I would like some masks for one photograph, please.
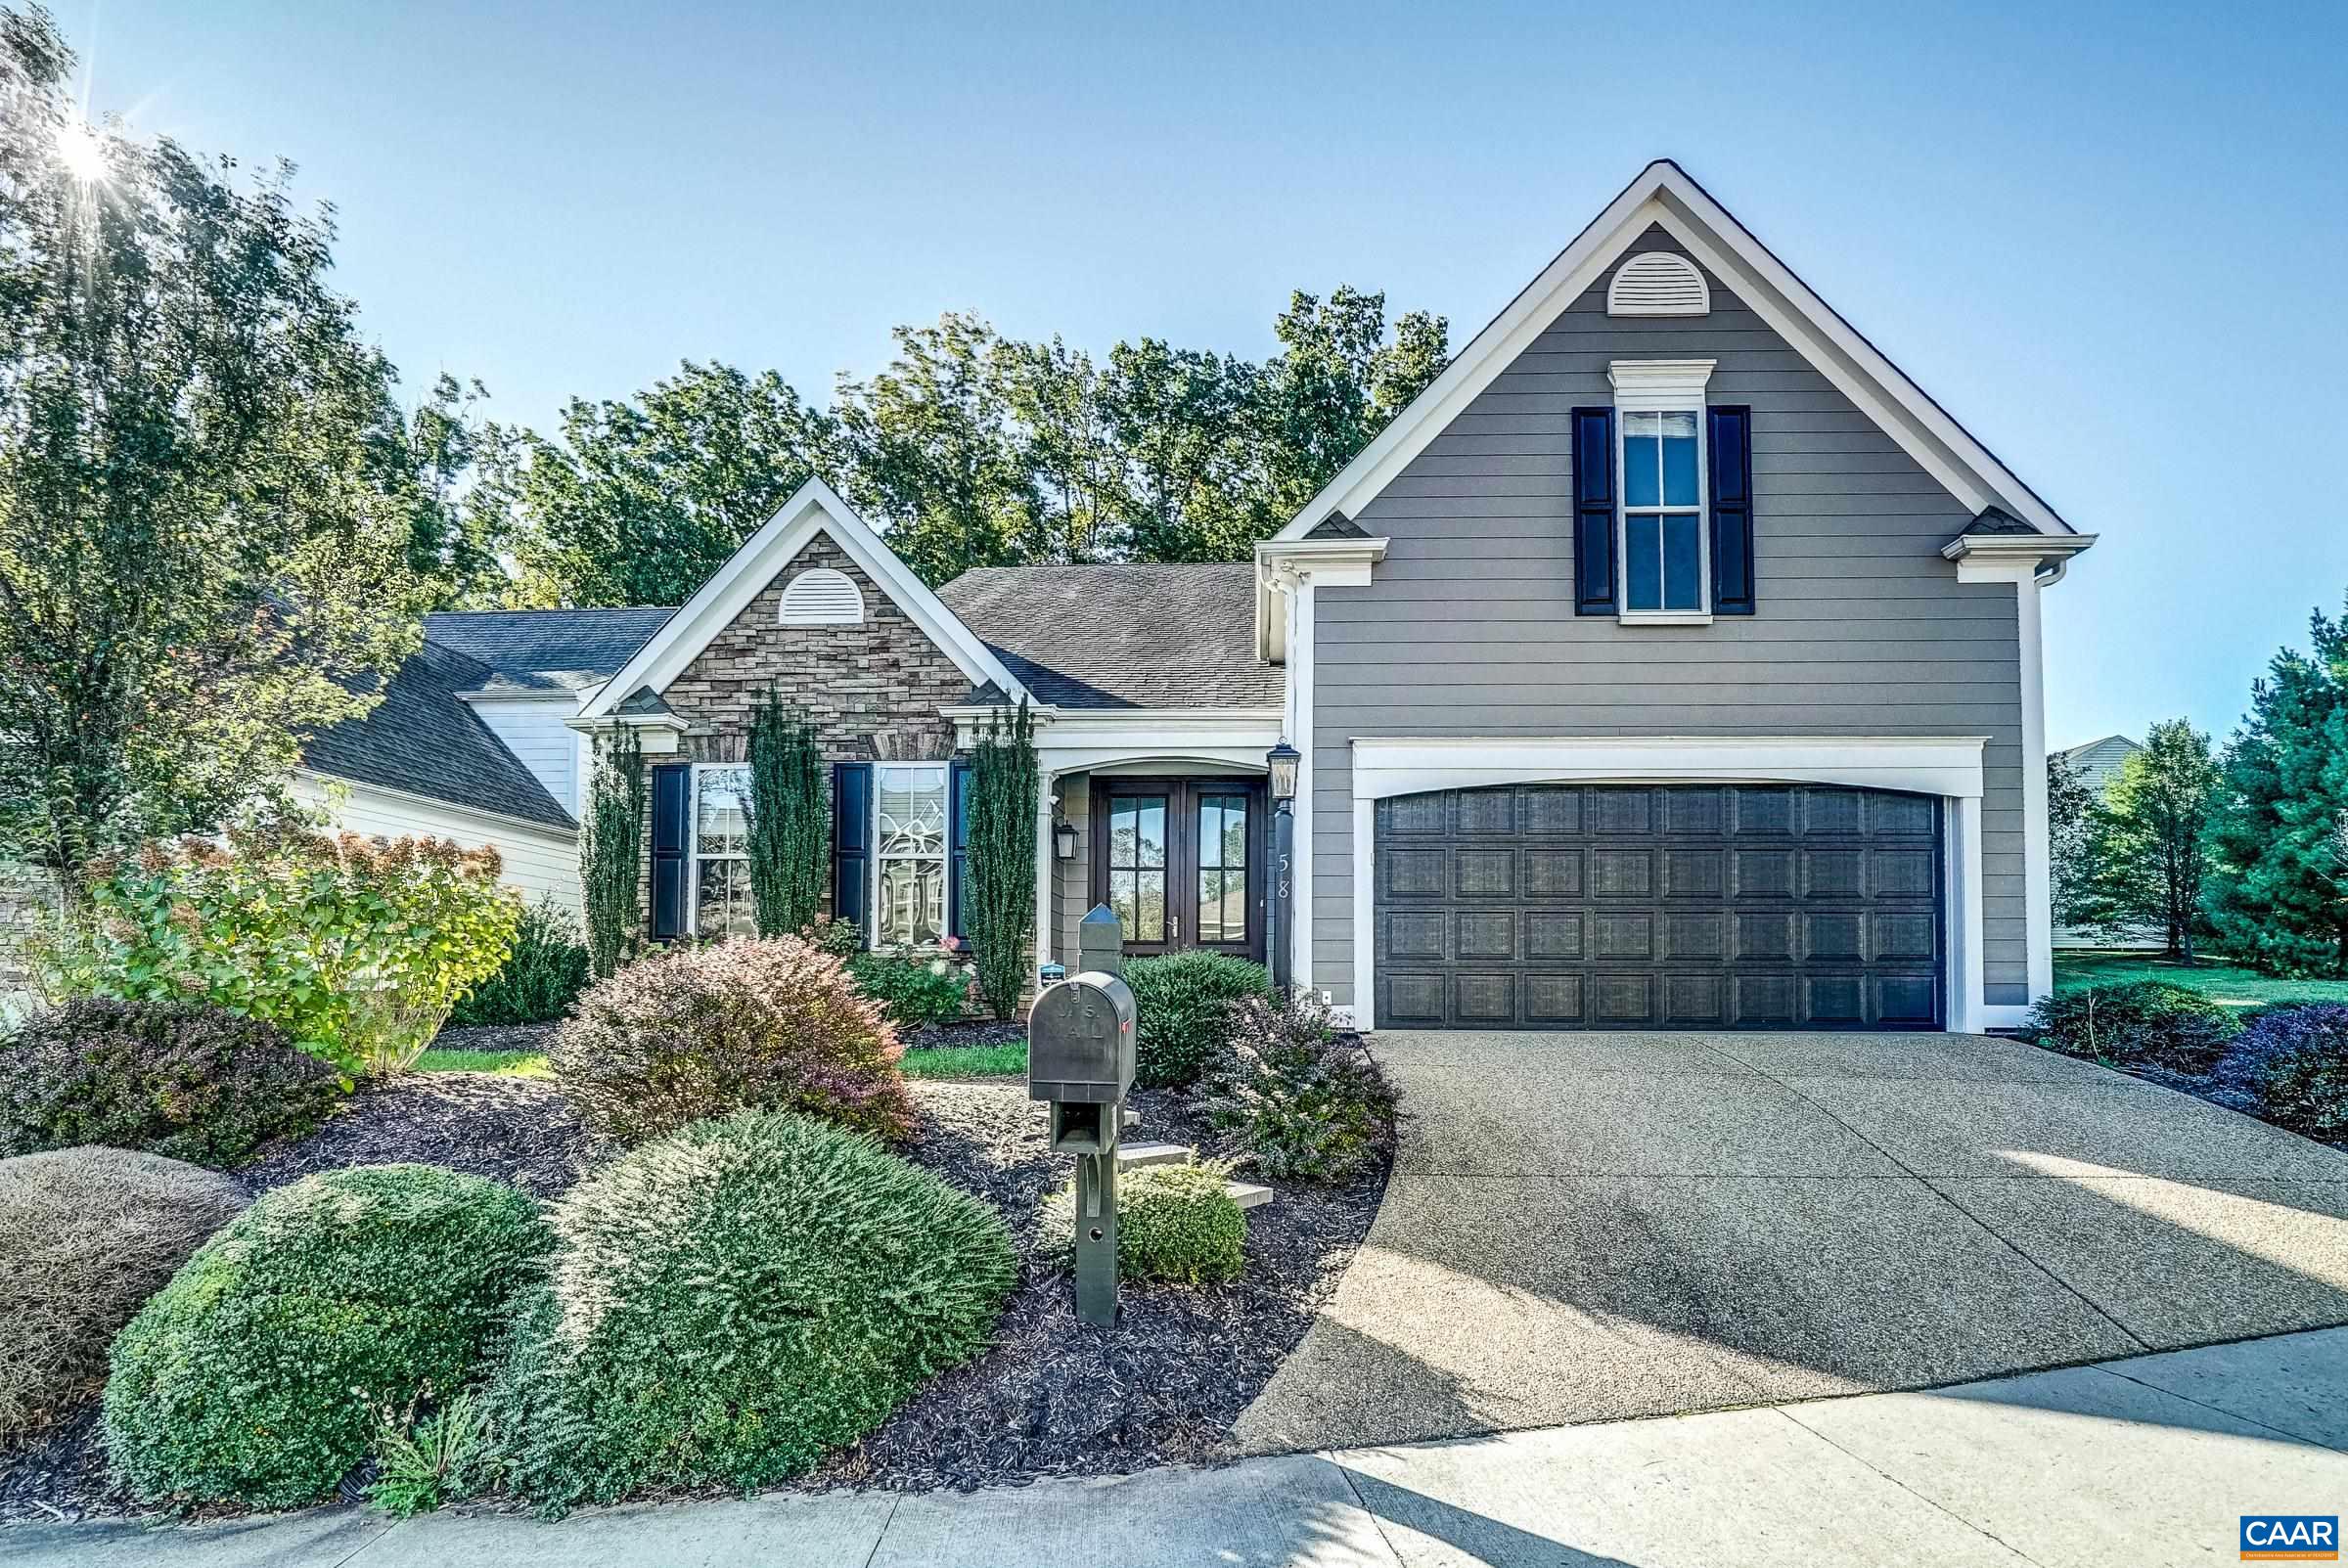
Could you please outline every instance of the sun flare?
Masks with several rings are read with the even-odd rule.
[[[59,127],[55,148],[68,174],[77,182],[85,185],[102,182],[108,173],[105,141],[93,127],[74,121],[68,121]]]

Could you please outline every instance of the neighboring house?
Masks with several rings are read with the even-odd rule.
[[[2128,756],[2143,749],[2140,743],[2118,734],[2066,748],[2057,753],[2070,767],[2093,798],[2100,800]],[[2165,945],[2165,932],[2154,926],[2137,926],[2116,930],[2061,925],[2053,932],[2053,945],[2057,949],[2083,949],[2116,947],[2160,947]]]
[[[427,616],[424,647],[395,673],[368,717],[330,728],[310,740],[295,780],[296,798],[325,809],[336,826],[371,835],[429,834],[500,851],[506,880],[531,899],[578,911],[577,826],[592,741],[569,726],[582,700],[620,667],[672,613],[666,609],[606,609],[438,613]]]
[[[809,716],[834,769],[833,910],[883,944],[927,942],[960,926],[961,754],[1008,703],[1031,703],[1046,792],[1037,818],[1038,963],[1073,958],[1077,918],[1097,900],[1117,911],[1134,955],[1201,948],[1266,958],[1269,749],[1287,738],[1302,752],[1285,940],[1292,973],[1363,1028],[1978,1028],[2014,1024],[2052,980],[2039,596],[2089,544],[1676,166],[1651,164],[1247,565],[1118,565],[975,570],[932,593],[821,482],[807,483],[690,602],[583,691],[570,730],[633,726],[654,765],[646,902],[662,940],[749,929],[741,767],[751,706],[770,686]],[[535,623],[517,615],[449,650],[500,672]],[[426,672],[489,732],[484,677]]]

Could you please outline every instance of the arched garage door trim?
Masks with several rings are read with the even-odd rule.
[[[1376,801],[1427,791],[1537,783],[1786,783],[1835,784],[1935,795],[1947,800],[1945,859],[1948,996],[1944,1009],[1950,1029],[1975,1031],[1993,1022],[1983,1005],[1980,813],[1985,737],[1510,738],[1354,739],[1350,743],[1352,770],[1353,1017],[1358,1028],[1376,1028]]]

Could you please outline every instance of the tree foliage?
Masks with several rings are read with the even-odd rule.
[[[2127,757],[2089,815],[2088,853],[2094,874],[2077,907],[2091,923],[2115,927],[2149,923],[2163,929],[2168,953],[2190,963],[2201,920],[2200,902],[2210,855],[2209,830],[2220,779],[2208,737],[2182,719],[2152,724],[2145,747]]]
[[[2254,685],[2251,711],[2227,747],[2223,809],[2213,834],[2215,865],[2208,913],[2229,953],[2271,973],[2348,973],[2348,624],[2317,612],[2312,618],[2312,651],[2283,649],[2270,663],[2268,676]]]
[[[580,872],[590,962],[597,977],[610,977],[642,935],[644,918],[639,883],[644,853],[647,801],[646,770],[640,741],[633,730],[623,726],[597,740],[586,812],[580,834]]]
[[[1034,926],[1039,777],[1029,708],[1022,701],[1007,724],[998,713],[972,752],[964,920],[973,947],[980,988],[998,1020],[1012,1018],[1028,975],[1028,941]]]
[[[813,408],[778,377],[692,363],[628,403],[570,403],[558,438],[492,425],[480,439],[482,481],[470,500],[462,539],[506,538],[523,572],[509,594],[518,604],[679,604],[811,473],[835,482],[923,579],[937,585],[974,566],[1120,560],[1242,560],[1336,472],[1448,363],[1447,324],[1419,311],[1387,323],[1384,295],[1340,287],[1325,298],[1299,291],[1274,325],[1280,352],[1261,364],[1149,339],[1115,344],[1102,363],[1060,339],[1007,339],[977,316],[950,312],[932,324],[898,328],[891,364],[867,378],[841,380],[830,411]]]
[[[2090,815],[2099,798],[2076,768],[2059,753],[2049,753],[2047,760],[2047,794],[2052,874],[2054,923],[2060,925],[2077,924],[2087,916],[2093,866],[2089,843]]]
[[[296,212],[285,164],[253,180],[171,143],[99,132],[103,173],[84,178],[61,157],[61,135],[82,135],[68,85],[75,58],[43,11],[0,10],[0,832],[36,861],[74,874],[103,849],[154,834],[208,829],[283,779],[306,733],[366,711],[372,675],[392,669],[416,645],[416,612],[467,569],[438,482],[466,456],[459,392],[446,386],[413,425],[393,398],[394,371],[357,333],[352,303],[327,287],[334,229],[328,215]]]
[[[770,690],[753,710],[747,745],[750,774],[750,809],[746,845],[757,930],[761,936],[796,935],[811,925],[820,912],[827,880],[830,820],[824,767],[813,730]]]

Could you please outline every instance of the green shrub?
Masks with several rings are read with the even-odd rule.
[[[824,952],[842,959],[850,959],[866,951],[863,930],[855,923],[825,915],[818,918],[798,933],[802,939]]]
[[[1244,1266],[1245,1216],[1227,1189],[1230,1167],[1220,1161],[1192,1164],[1145,1166],[1119,1172],[1117,1180],[1118,1264],[1123,1277],[1197,1285],[1237,1279]],[[1075,1218],[1073,1188],[1064,1188],[1047,1203],[1039,1223],[1043,1249],[1064,1261],[1072,1256]]]
[[[1196,951],[1135,961],[1127,965],[1124,978],[1134,994],[1137,1012],[1137,1079],[1144,1087],[1187,1087],[1225,1061],[1232,1044],[1232,1004],[1270,994],[1270,981],[1264,966],[1226,955]]]
[[[1396,1095],[1358,1040],[1338,1041],[1332,1032],[1327,1006],[1310,995],[1285,1002],[1253,998],[1235,1006],[1233,1058],[1215,1081],[1206,1107],[1211,1123],[1232,1133],[1244,1162],[1274,1178],[1335,1182],[1352,1178],[1391,1142]]]
[[[577,922],[567,912],[544,903],[522,912],[512,951],[502,966],[459,1000],[449,1016],[448,1024],[460,1027],[519,1026],[555,1021],[564,1015],[591,977],[589,952],[579,937]]]
[[[2034,1008],[2027,1028],[2037,1043],[2075,1055],[2091,1057],[2129,1067],[2151,1066],[2184,1073],[2206,1072],[2223,1053],[2242,1026],[2230,1010],[2194,990],[2163,981],[2132,981],[2098,986],[2042,999]]]
[[[434,1510],[459,1492],[460,1478],[478,1462],[482,1447],[482,1420],[471,1391],[457,1393],[431,1413],[417,1418],[412,1411],[397,1420],[387,1412],[379,1429],[378,1452],[382,1468],[366,1492],[369,1504],[397,1519]]]
[[[847,960],[847,969],[859,990],[882,1007],[899,1030],[915,1030],[961,1017],[969,991],[969,975],[962,965],[944,955],[924,957],[902,948],[892,952],[865,952]]]
[[[198,1246],[245,1206],[245,1192],[234,1180],[179,1161],[115,1148],[80,1147],[0,1160],[0,1445],[48,1423],[98,1393],[113,1338]]]
[[[113,1344],[105,1411],[110,1456],[139,1496],[154,1501],[235,1501],[267,1509],[321,1500],[375,1447],[382,1411],[455,1394],[472,1378],[517,1289],[540,1275],[552,1237],[532,1199],[502,1184],[423,1165],[385,1165],[316,1175],[266,1194],[201,1249]]]
[[[235,1167],[270,1139],[302,1133],[317,1125],[343,1098],[336,1070],[297,1049],[277,1025],[200,1004],[98,998],[76,1001],[31,1018],[0,1050],[0,1155],[95,1143],[136,1149],[218,1168]]]
[[[795,937],[735,940],[641,960],[583,992],[549,1057],[549,1066],[576,1106],[606,1132],[629,1142],[663,1135],[698,1120],[750,1107],[800,1110],[892,1140],[910,1135],[915,1116],[897,1062],[903,1051],[879,1006],[858,991],[839,960]]]
[[[348,832],[334,838],[281,828],[232,834],[227,847],[196,837],[104,863],[88,887],[92,916],[68,963],[71,983],[91,994],[149,1000],[198,1000],[281,1024],[299,1046],[352,1073],[400,1071],[429,1044],[461,995],[497,970],[507,957],[520,913],[518,895],[498,884],[499,859],[492,849],[469,850],[439,839],[369,840]]]
[[[2336,1140],[2348,1137],[2348,1005],[2320,1003],[2267,1007],[2254,1012],[2220,1068],[2220,1075],[2258,1094],[2263,1114],[2277,1123],[2312,1137]]]
[[[718,1483],[746,1490],[793,1475],[876,1426],[929,1376],[982,1350],[1016,1274],[1007,1228],[993,1208],[892,1155],[873,1140],[800,1114],[752,1112],[700,1124],[638,1149],[576,1187],[551,1214],[561,1243],[548,1282],[527,1297],[487,1403],[493,1444],[509,1488],[553,1512],[653,1487]]]

